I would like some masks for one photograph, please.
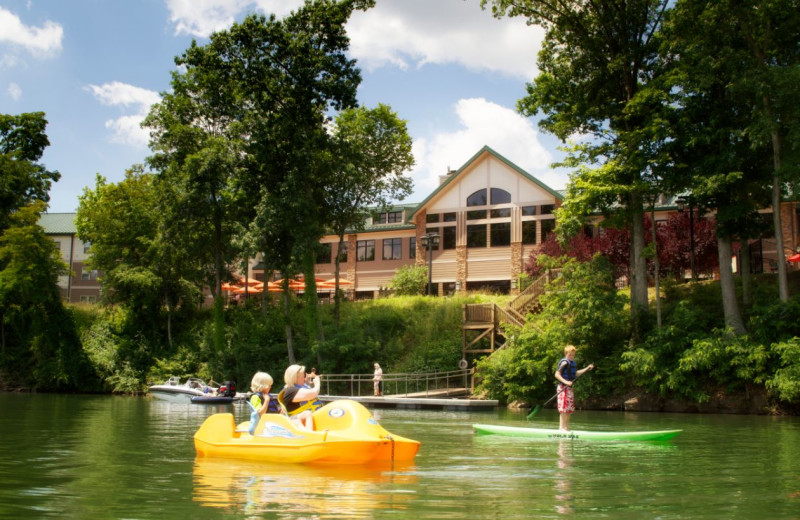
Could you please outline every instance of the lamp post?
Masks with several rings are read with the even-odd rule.
[[[689,213],[690,246],[690,264],[691,278],[692,282],[696,281],[695,272],[695,247],[694,224],[694,202],[692,196],[682,196],[676,199],[678,206],[678,211],[682,213],[688,205]]]
[[[421,240],[422,246],[426,248],[427,252],[428,268],[428,279],[427,294],[431,296],[432,282],[432,249],[437,248],[438,250],[439,240],[439,233],[430,232],[421,236]]]

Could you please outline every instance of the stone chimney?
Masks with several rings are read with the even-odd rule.
[[[448,165],[446,174],[442,175],[439,176],[439,179],[440,185],[447,181],[452,175],[456,173],[456,170],[452,170]]]

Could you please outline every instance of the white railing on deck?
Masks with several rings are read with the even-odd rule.
[[[468,392],[472,390],[473,369],[425,372],[419,373],[383,373],[383,396],[410,397],[431,397],[440,396],[450,390],[454,391],[464,389]],[[322,383],[321,394],[331,396],[372,396],[374,389],[373,374],[322,374]]]

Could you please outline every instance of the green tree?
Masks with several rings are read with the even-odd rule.
[[[600,364],[603,359],[613,358],[629,331],[619,325],[624,317],[624,298],[618,294],[614,282],[614,270],[607,258],[597,254],[590,261],[582,262],[564,257],[558,259],[548,258],[541,261],[551,267],[562,265],[562,276],[554,281],[542,297],[542,311],[527,322],[525,326],[509,335],[509,346],[477,363],[483,380],[478,390],[486,390],[494,397],[505,401],[542,399],[552,392],[552,377],[557,362],[563,355],[563,349],[566,344],[574,344],[579,347],[581,359]],[[614,385],[613,368],[608,365],[604,385]]]
[[[664,173],[659,164],[665,160],[660,145],[665,140],[661,112],[664,94],[655,81],[660,65],[656,35],[669,2],[665,0],[629,0],[621,2],[585,2],[578,0],[551,2],[539,0],[482,0],[482,5],[491,4],[495,16],[523,16],[529,23],[543,26],[548,31],[538,61],[540,73],[527,88],[527,96],[518,102],[518,110],[525,115],[545,114],[539,125],[564,141],[576,134],[589,135],[593,141],[574,148],[567,165],[577,167],[581,164],[602,164],[598,169],[578,168],[570,181],[568,200],[584,193],[558,216],[560,222],[566,219],[566,209],[581,215],[597,210],[620,215],[631,229],[631,310],[634,335],[641,336],[639,324],[648,311],[648,285],[644,233],[644,215],[645,197],[653,191],[652,181]]]
[[[12,213],[35,201],[48,202],[50,185],[60,179],[60,173],[48,170],[38,162],[41,158],[46,147],[50,144],[45,131],[47,123],[44,112],[37,112],[18,115],[0,114],[0,232],[9,226]]]
[[[175,60],[178,70],[172,73],[171,92],[162,94],[162,101],[153,106],[143,125],[151,129],[150,145],[154,152],[148,159],[148,164],[159,172],[156,182],[162,194],[164,216],[163,225],[202,266],[203,281],[210,289],[214,299],[215,351],[221,352],[224,340],[224,327],[222,282],[230,277],[231,266],[238,252],[233,240],[237,222],[241,223],[253,209],[242,203],[246,187],[235,182],[242,162],[242,148],[245,131],[241,124],[243,106],[237,102],[236,91],[230,88],[231,71],[217,63],[217,68],[198,64],[189,57],[197,52],[195,43],[191,49]]]
[[[200,302],[201,292],[196,283],[197,269],[194,260],[169,232],[171,228],[163,224],[159,193],[155,186],[155,177],[138,166],[126,172],[125,179],[117,184],[109,184],[98,174],[95,189],[86,188],[81,196],[76,221],[78,236],[85,242],[91,243],[89,266],[102,272],[101,283],[105,301],[120,305],[128,311],[127,320],[123,328],[130,338],[140,338],[144,345],[132,346],[128,361],[139,370],[145,370],[153,358],[163,353],[164,346],[172,348],[172,319],[175,311],[183,308],[192,309]]]
[[[85,383],[87,389],[94,385],[76,333],[74,320],[63,306],[57,282],[59,276],[67,273],[67,267],[53,241],[36,222],[45,206],[39,201],[16,209],[8,221],[9,226],[0,233],[0,354],[1,378],[14,385],[31,386],[45,390],[74,389]]]
[[[226,31],[215,33],[206,46],[192,45],[181,58],[187,68],[196,68],[198,77],[212,78],[211,83],[227,89],[237,107],[240,124],[234,127],[240,134],[242,166],[233,182],[247,192],[247,198],[241,203],[255,211],[244,227],[248,236],[247,242],[262,252],[267,270],[279,270],[286,281],[303,269],[304,259],[316,245],[324,230],[324,193],[334,172],[330,142],[325,126],[329,111],[355,106],[360,74],[353,61],[346,57],[349,41],[344,26],[354,9],[365,9],[375,4],[369,0],[318,0],[307,2],[299,9],[280,21],[275,17],[250,16]],[[288,297],[289,290],[287,284],[284,288],[284,301],[287,349],[290,362],[295,361]]]
[[[363,230],[368,214],[367,207],[377,207],[378,211],[385,210],[392,200],[402,200],[411,193],[412,180],[404,175],[414,164],[411,137],[407,134],[406,121],[401,119],[387,105],[379,104],[376,108],[370,109],[362,107],[344,110],[335,117],[333,132],[337,147],[337,173],[333,178],[326,195],[328,222],[339,239],[338,247],[341,252],[346,231],[357,232]],[[340,255],[335,256],[335,320],[338,324],[340,298],[339,291]]]
[[[710,4],[708,9],[721,9],[737,23],[737,33],[746,44],[748,56],[744,73],[734,79],[731,89],[748,100],[753,108],[751,120],[744,130],[753,141],[754,147],[768,147],[772,153],[772,169],[771,204],[773,211],[773,226],[776,243],[779,298],[787,302],[789,294],[781,212],[780,210],[787,181],[798,179],[800,159],[800,108],[796,102],[800,91],[800,3],[796,0],[773,0],[768,2],[756,1],[728,1]]]
[[[427,283],[427,266],[405,265],[399,268],[390,282],[390,288],[394,290],[397,295],[421,295],[425,294]]]
[[[774,171],[769,166],[768,146],[759,143],[750,129],[755,123],[753,107],[758,105],[750,95],[743,95],[743,78],[751,77],[753,67],[741,20],[730,14],[737,11],[738,3],[687,0],[677,3],[665,26],[664,51],[671,59],[669,76],[677,110],[674,150],[679,163],[685,164],[681,188],[689,190],[691,199],[702,207],[714,208],[716,218],[722,300],[727,325],[737,334],[744,334],[745,326],[738,304],[731,265],[733,240],[746,244],[748,239],[760,236],[761,219],[758,210],[770,206],[770,194]],[[744,293],[749,302],[749,277],[743,275]],[[749,256],[748,248],[744,248],[742,256]],[[773,211],[779,213],[779,200]],[[750,269],[746,261],[742,268]]]

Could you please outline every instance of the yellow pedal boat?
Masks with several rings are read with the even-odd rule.
[[[249,434],[249,421],[236,426],[232,413],[215,414],[207,418],[193,437],[198,456],[221,457],[275,462],[298,463],[364,464],[375,462],[411,461],[419,451],[420,442],[392,434],[379,425],[367,408],[354,400],[338,400],[327,404],[314,412],[314,431],[306,431],[299,428],[285,416],[278,414],[265,414],[261,417],[253,435]]]

